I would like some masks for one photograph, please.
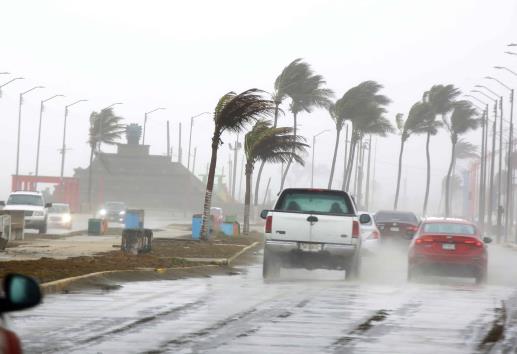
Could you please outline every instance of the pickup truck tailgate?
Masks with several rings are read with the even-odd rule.
[[[273,219],[272,226],[271,239],[279,240],[309,242],[310,240],[310,229],[311,231],[310,223],[306,220],[309,215],[300,213],[272,212],[271,214]]]
[[[338,244],[352,244],[353,218],[349,217],[328,215],[313,215],[313,217],[317,218],[317,221],[312,223],[311,232],[311,242],[333,243]]]

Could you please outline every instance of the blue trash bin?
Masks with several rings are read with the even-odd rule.
[[[202,224],[202,215],[200,214],[194,214],[192,217],[192,237],[194,240],[198,240],[200,239]]]
[[[229,222],[224,222],[226,223],[221,224],[220,231],[222,231],[225,236],[234,236],[234,224]]]
[[[144,226],[144,210],[128,209],[130,210],[127,210],[125,215],[124,222],[125,229],[142,229]]]

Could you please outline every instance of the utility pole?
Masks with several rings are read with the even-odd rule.
[[[232,164],[231,155],[229,155],[228,158],[228,163],[229,167],[228,171],[228,185],[230,189],[232,185]]]
[[[242,184],[242,180],[244,173],[244,154],[241,159],[241,167],[239,179],[239,185],[238,198],[239,202],[241,200]]]
[[[229,146],[230,151],[234,151],[234,161],[237,161],[238,151],[242,148],[242,144],[238,141],[238,135],[234,147],[230,142]],[[237,164],[235,163],[233,167],[233,180],[231,186],[231,195],[234,200],[235,198],[235,189],[236,183],[235,185],[236,176],[236,172]]]
[[[167,155],[169,162],[171,158],[170,145],[170,124],[168,119],[166,123],[167,135]]]
[[[505,239],[508,236],[513,226],[510,222],[510,220],[513,224],[513,218],[510,212],[510,208],[511,202],[513,198],[513,183],[512,179],[513,171],[512,161],[513,143],[513,117],[514,95],[514,89],[511,89],[510,98],[510,123],[509,142],[508,153],[507,170],[506,193],[505,223]]]
[[[372,137],[371,135],[369,136],[368,147],[367,170],[366,186],[365,205],[366,210],[369,210],[370,190],[370,171],[371,157],[372,141]]]
[[[61,153],[62,151],[61,166],[61,170],[60,175],[62,179],[64,175],[64,169],[66,150],[66,137],[67,119],[69,110],[69,106],[70,107],[81,102],[85,102],[88,100],[82,99],[74,102],[70,104],[65,106],[64,122],[63,129],[63,135],[62,146]],[[92,167],[93,166],[88,167],[91,169]],[[91,204],[88,206],[91,207]]]
[[[21,128],[22,110],[23,100],[23,96],[28,93],[36,89],[43,88],[43,86],[36,86],[26,91],[19,94],[18,121],[17,143],[16,164],[16,171],[15,173],[17,177],[19,174],[19,166],[20,150]],[[14,78],[13,80],[10,81],[14,81]]]
[[[178,163],[182,164],[182,139],[181,141],[182,133],[182,125],[180,121],[179,126],[179,134],[178,143],[179,147],[178,148]]]
[[[271,180],[271,177],[269,177],[268,181],[264,195],[263,201],[262,205],[264,206],[266,203],[266,199],[269,193],[269,189]]]
[[[36,159],[35,176],[39,176],[39,168],[40,148],[41,136],[42,122],[44,107],[44,103],[57,97],[64,97],[64,95],[55,95],[45,100],[41,100],[40,105],[39,123],[38,127],[38,131],[37,148]]]
[[[490,167],[489,193],[488,212],[488,225],[490,229],[491,234],[493,230],[493,215],[494,207],[493,209],[494,183],[495,161],[496,138],[497,134],[497,100],[495,100],[494,105],[494,120],[492,130],[492,147]]]
[[[197,147],[195,147],[194,150],[193,160],[192,169],[192,174],[195,175],[195,171],[196,159],[197,151]]]
[[[497,203],[497,233],[496,238],[498,244],[501,240],[502,208],[501,202],[502,194],[502,167],[503,161],[502,163],[503,145],[503,97],[501,96],[499,102],[500,106],[500,110],[499,143],[499,161],[498,180]]]

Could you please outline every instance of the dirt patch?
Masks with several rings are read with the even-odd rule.
[[[149,253],[138,255],[128,255],[118,250],[98,254],[91,256],[72,257],[65,259],[42,258],[35,260],[11,261],[0,262],[0,278],[11,272],[21,273],[35,277],[42,283],[97,272],[113,270],[132,270],[144,268],[162,269],[166,268],[189,267],[202,264],[188,261],[181,258],[229,258],[247,246],[262,238],[261,234],[256,233],[249,236],[232,238],[224,237],[215,237],[207,241],[201,241],[174,239],[162,239],[158,238],[153,241],[153,250]]]

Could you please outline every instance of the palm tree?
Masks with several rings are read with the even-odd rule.
[[[310,113],[315,107],[324,108],[329,107],[331,103],[330,99],[333,95],[333,91],[323,87],[326,83],[326,82],[321,75],[316,75],[310,69],[310,74],[299,86],[300,89],[296,93],[288,94],[291,99],[290,110],[293,115],[293,134],[297,136],[297,117],[299,113],[304,112]],[[282,177],[280,189],[282,190],[293,159],[289,159]]]
[[[251,202],[251,180],[255,163],[260,160],[270,163],[286,162],[292,158],[297,162],[303,165],[304,161],[299,154],[305,150],[308,145],[304,143],[305,139],[300,136],[296,136],[293,134],[293,128],[283,127],[279,128],[271,127],[271,123],[265,120],[258,120],[251,131],[247,133],[245,137],[244,150],[246,158],[245,172],[246,180],[244,219],[243,230],[244,234],[248,234],[249,230],[250,206]]]
[[[453,104],[453,111],[449,121],[446,118],[444,114],[443,121],[449,132],[452,146],[451,159],[447,175],[445,190],[445,215],[447,218],[450,214],[450,180],[455,162],[456,155],[456,151],[455,151],[459,136],[464,134],[469,131],[477,129],[480,123],[480,119],[475,117],[477,116],[476,110],[469,101],[458,101]]]
[[[403,121],[402,114],[397,114],[396,119],[397,127],[401,133],[401,143],[399,155],[398,169],[396,191],[394,203],[394,210],[397,210],[398,206],[398,201],[400,189],[400,184],[402,168],[402,160],[405,143],[412,134],[421,134],[426,132],[427,123],[429,119],[433,117],[433,115],[426,116],[426,112],[429,112],[421,102],[416,102],[411,108],[407,120]]]
[[[98,112],[92,112],[90,116],[89,138],[88,142],[91,150],[88,177],[88,204],[90,211],[92,207],[92,173],[93,167],[92,165],[95,151],[100,151],[100,146],[103,142],[108,145],[114,145],[120,139],[126,128],[121,122],[123,118],[119,116],[114,115],[112,108],[108,108]]]
[[[210,212],[217,158],[218,147],[222,144],[221,137],[225,131],[237,133],[243,130],[248,124],[252,123],[261,117],[273,114],[275,105],[273,101],[262,98],[263,91],[256,89],[250,89],[239,94],[232,92],[226,94],[220,98],[215,108],[213,118],[215,124],[211,147],[211,160],[207,180],[207,184],[203,210],[201,239],[208,239],[208,220]]]
[[[424,103],[428,103],[430,105],[424,109],[431,109],[433,113],[433,118],[429,122],[427,129],[426,150],[427,176],[426,174],[426,187],[423,208],[423,215],[426,216],[430,187],[430,153],[429,149],[431,136],[436,135],[439,129],[442,125],[441,123],[436,121],[436,115],[442,115],[442,119],[447,113],[451,111],[453,103],[456,97],[460,95],[460,91],[452,85],[434,85],[430,90],[424,93],[423,99]]]
[[[279,113],[281,113],[280,106],[285,99],[290,96],[296,96],[300,94],[302,85],[312,74],[309,64],[303,62],[301,58],[298,58],[285,67],[275,81],[274,86],[274,91],[272,95],[272,99],[275,105],[273,129],[277,127]],[[254,205],[258,205],[260,182],[263,169],[265,165],[266,161],[262,161],[258,172],[255,184]]]
[[[350,120],[352,123],[352,128],[350,146],[350,151],[348,155],[348,161],[344,172],[342,189],[347,191],[349,187],[357,143],[367,134],[384,136],[388,133],[394,131],[391,123],[383,116],[386,111],[384,106],[391,102],[388,97],[377,93],[382,89],[383,86],[374,81],[366,81],[352,88],[345,93],[342,98],[335,102],[335,114],[345,120]]]

